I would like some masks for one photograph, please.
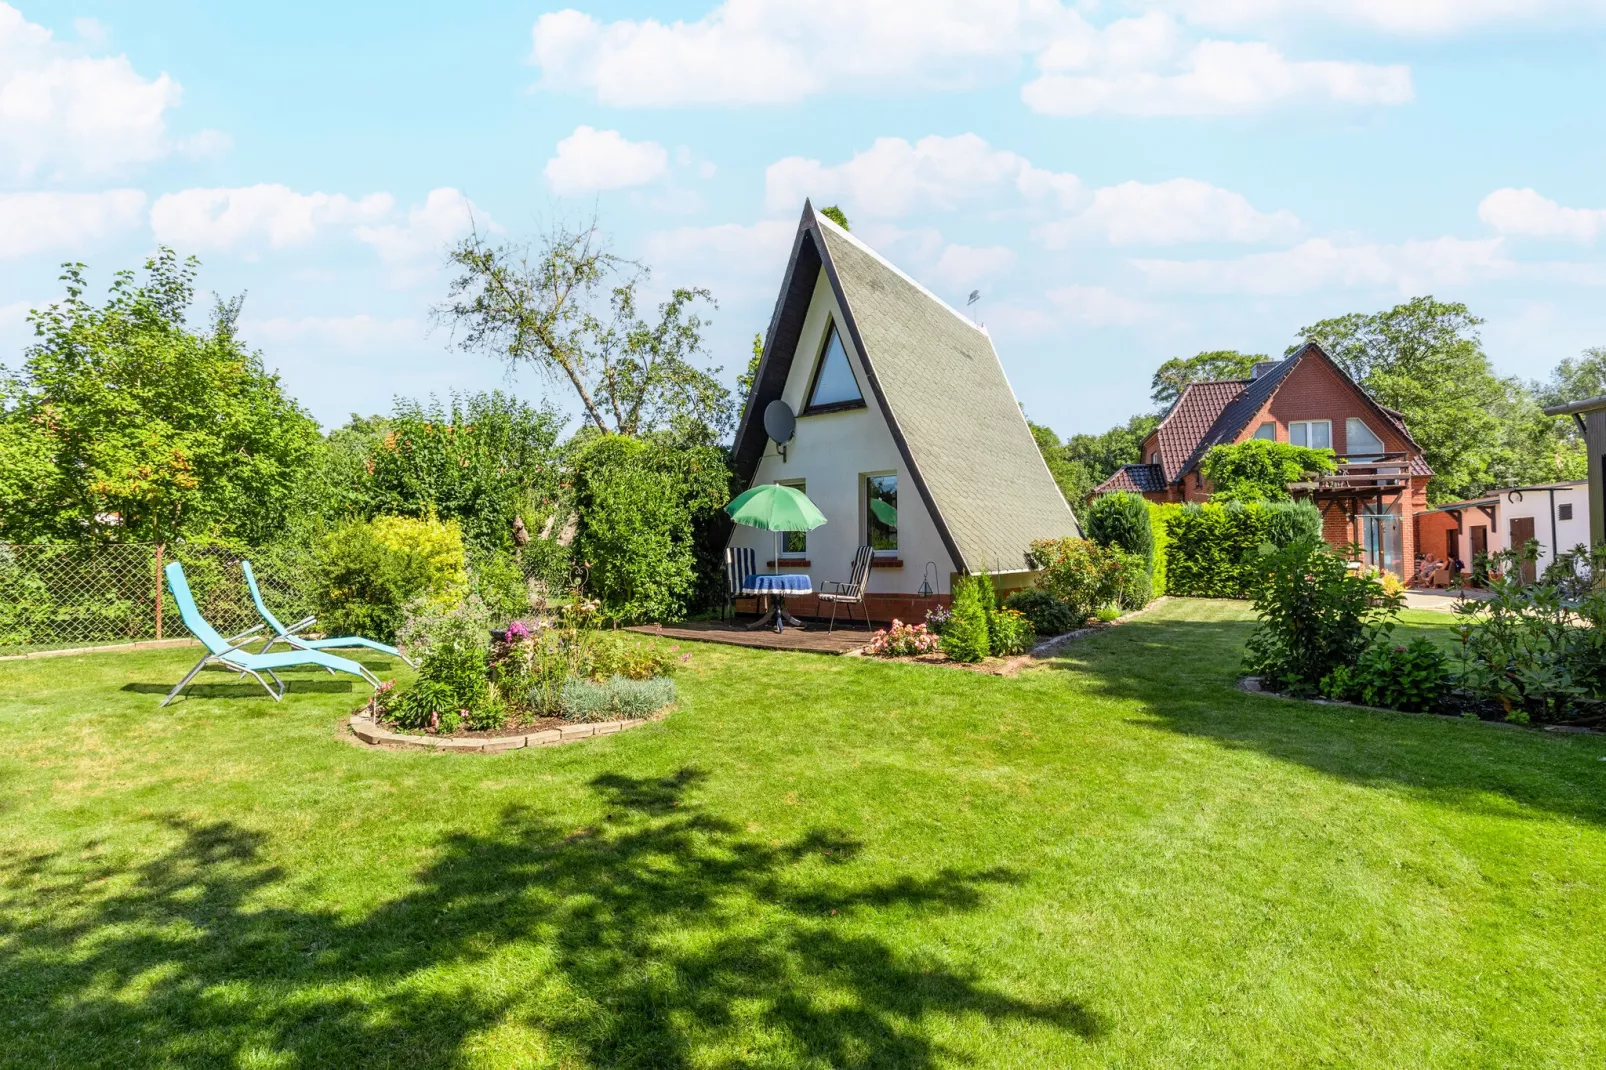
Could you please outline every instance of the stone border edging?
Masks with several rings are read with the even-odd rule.
[[[568,725],[559,728],[495,738],[467,738],[437,737],[396,733],[381,726],[368,716],[360,713],[351,715],[349,727],[353,735],[363,743],[412,749],[464,753],[497,753],[529,747],[550,746],[616,733],[648,723],[650,718]]]
[[[1540,731],[1561,734],[1581,734],[1606,735],[1600,730],[1581,726],[1563,725],[1526,725],[1503,721],[1494,721],[1448,714],[1393,709],[1324,698],[1305,698],[1263,689],[1260,684],[1260,678],[1255,676],[1242,676],[1236,681],[1235,688],[1246,694],[1295,702],[1303,702],[1348,708],[1378,713],[1467,722],[1520,731]]]
[[[198,641],[193,638],[174,638],[176,639],[145,640],[103,645],[28,652],[17,654],[0,656],[0,661],[10,661],[111,652],[116,652],[198,645]]]

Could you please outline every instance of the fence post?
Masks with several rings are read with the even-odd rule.
[[[162,583],[163,569],[164,544],[157,543],[155,547],[155,638],[159,640],[163,639],[163,587]]]

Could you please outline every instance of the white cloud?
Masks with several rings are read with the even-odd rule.
[[[915,89],[943,87],[988,65],[1007,72],[1011,60],[1059,22],[1076,16],[1055,0],[814,0],[728,0],[697,21],[619,20],[605,24],[573,8],[540,16],[533,29],[532,61],[541,66],[544,84],[552,88],[591,89],[603,103],[615,106],[676,106],[688,104],[761,104],[795,101],[823,91],[867,85]]]
[[[182,249],[224,249],[260,240],[275,248],[302,244],[313,239],[323,228],[363,223],[379,219],[390,213],[394,203],[389,194],[376,193],[354,201],[346,196],[321,193],[301,194],[279,184],[260,184],[246,188],[193,188],[160,197],[151,208],[151,224],[159,241]]]
[[[1175,5],[1191,22],[1219,28],[1244,29],[1282,21],[1319,19],[1356,24],[1391,33],[1422,35],[1453,33],[1489,23],[1513,23],[1551,17],[1606,16],[1606,5],[1596,0],[1184,0]]]
[[[0,170],[21,177],[81,178],[116,174],[162,157],[174,148],[167,135],[165,113],[180,103],[181,87],[165,73],[150,79],[138,74],[126,56],[96,57],[83,54],[82,49],[58,43],[48,29],[25,20],[17,8],[0,1]],[[95,45],[94,33],[79,27],[87,45]]]
[[[1041,228],[1039,234],[1049,247],[1062,247],[1074,241],[1095,238],[1118,244],[1172,244],[1209,241],[1252,243],[1292,240],[1300,228],[1297,218],[1289,211],[1260,212],[1242,195],[1190,178],[1151,184],[1129,182],[1090,191],[1075,174],[1039,169],[1018,153],[994,148],[973,132],[952,137],[929,136],[912,143],[900,138],[881,138],[842,164],[828,166],[817,160],[789,156],[766,170],[766,203],[774,213],[795,210],[807,195],[820,204],[841,200],[851,217],[895,218],[919,211],[951,211],[966,206],[1021,207],[1060,214]]]
[[[1047,294],[1048,299],[1061,313],[1074,322],[1090,327],[1129,326],[1142,322],[1151,312],[1150,307],[1142,302],[1125,297],[1103,286],[1066,285],[1052,289]]]
[[[568,137],[558,142],[555,155],[547,163],[544,171],[549,187],[560,196],[590,193],[647,184],[665,176],[668,168],[668,153],[657,142],[631,142],[614,130],[598,130],[582,124]]]
[[[1096,234],[1116,245],[1164,245],[1203,242],[1261,243],[1287,241],[1297,234],[1300,224],[1294,214],[1284,209],[1268,213],[1259,211],[1242,195],[1194,179],[1178,179],[1152,184],[1131,181],[1095,190],[1089,207],[1080,214],[1045,226],[1043,237],[1051,247],[1063,246],[1081,235]]]
[[[1606,209],[1581,209],[1565,207],[1531,189],[1504,188],[1493,192],[1483,199],[1478,208],[1479,218],[1501,234],[1541,238],[1559,238],[1585,244],[1593,242],[1598,235],[1606,232]]]
[[[418,344],[423,338],[426,330],[422,324],[412,318],[376,319],[366,313],[352,316],[248,319],[241,323],[241,334],[256,343],[284,345],[313,345],[345,352],[362,352]]]
[[[952,210],[975,198],[996,196],[1001,190],[1011,190],[1035,199],[1052,199],[1065,206],[1080,201],[1085,194],[1077,176],[1035,169],[1026,158],[1007,150],[995,149],[973,132],[951,137],[927,136],[912,144],[902,138],[882,137],[841,165],[827,166],[816,160],[788,156],[766,169],[766,203],[772,211],[797,211],[806,195],[815,197],[817,203],[841,198],[866,214],[892,218],[921,210]]]
[[[1299,293],[1332,288],[1392,289],[1404,293],[1418,293],[1446,286],[1456,286],[1513,275],[1519,268],[1505,256],[1502,239],[1466,240],[1446,237],[1398,244],[1339,244],[1327,238],[1310,239],[1290,249],[1223,260],[1138,260],[1133,262],[1157,288],[1192,292],[1266,295]]]
[[[1029,106],[1050,114],[1216,114],[1244,111],[1289,99],[1310,97],[1365,104],[1404,102],[1412,95],[1408,68],[1329,61],[1293,61],[1261,42],[1197,41],[1167,13],[1155,12],[1095,28],[1070,4],[1047,0],[727,0],[696,21],[620,20],[605,23],[573,8],[540,16],[532,31],[532,55],[547,88],[591,91],[610,106],[669,107],[696,104],[756,105],[792,102],[825,92],[873,89],[905,93],[952,88],[1012,77],[1024,56],[1037,56],[1044,75],[1022,91]]]
[[[359,239],[375,247],[382,261],[394,269],[393,283],[403,286],[428,275],[420,266],[429,260],[441,258],[449,245],[468,234],[477,226],[483,231],[497,233],[502,229],[456,188],[442,187],[431,191],[423,204],[410,207],[406,225],[390,224],[358,227],[355,232]]]
[[[722,299],[734,290],[761,294],[778,286],[797,227],[794,221],[765,220],[749,225],[732,224],[674,228],[649,234],[644,244],[645,258],[660,278],[673,279],[676,285],[714,286]]]
[[[1004,246],[973,247],[960,244],[947,245],[929,272],[930,277],[941,286],[953,290],[965,290],[986,277],[1006,271],[1014,265],[1017,259],[1015,252]]]
[[[87,242],[142,226],[145,195],[141,190],[121,189],[97,193],[30,192],[0,195],[0,258],[10,259],[50,250],[63,250],[70,253]]]
[[[1153,70],[1158,55],[1146,55],[1146,66],[1086,63],[1074,54],[1045,53],[1044,59],[1064,69],[1052,69],[1021,89],[1022,100],[1034,110],[1049,115],[1074,116],[1104,113],[1140,116],[1204,116],[1248,113],[1286,102],[1324,100],[1353,105],[1391,105],[1407,103],[1414,95],[1409,67],[1334,61],[1292,61],[1268,43],[1206,40],[1191,47],[1179,58]]]
[[[18,301],[0,306],[0,327],[10,327],[25,323],[28,313],[35,307],[41,307],[49,302],[42,302],[37,304],[26,301]]]

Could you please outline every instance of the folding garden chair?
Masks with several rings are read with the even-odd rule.
[[[867,631],[870,627],[865,600],[874,550],[869,544],[859,547],[854,557],[848,581],[822,581],[817,598],[819,602],[832,604],[832,612],[828,634],[834,629],[834,622],[838,605],[848,606],[849,620],[852,620],[852,605],[859,605],[864,616],[864,621]]]
[[[180,563],[175,561],[165,566],[164,571],[169,589],[177,605],[184,624],[207,649],[207,653],[184,677],[163,700],[161,706],[167,705],[211,662],[217,662],[253,676],[277,702],[283,697],[285,686],[272,670],[302,665],[317,665],[329,670],[357,676],[377,689],[380,683],[374,675],[354,661],[317,651],[303,650],[270,654],[262,653],[254,654],[241,649],[260,628],[255,628],[230,640],[224,639],[202,616],[195,603]],[[264,672],[278,685],[277,691],[261,678]]]
[[[728,547],[725,554],[725,560],[727,579],[727,594],[726,607],[731,617],[735,616],[734,600],[741,594],[745,577],[758,573],[756,552],[753,548]]]
[[[318,650],[363,647],[400,658],[410,666],[414,663],[396,648],[367,638],[351,636],[308,640],[296,634],[315,623],[316,616],[308,616],[287,627],[280,622],[265,605],[249,560],[242,560],[241,565],[251,597],[259,613],[272,632],[259,653],[266,654],[277,641],[283,641],[295,649],[306,650]]]

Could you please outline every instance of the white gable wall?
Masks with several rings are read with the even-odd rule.
[[[847,580],[854,552],[866,541],[865,475],[896,473],[898,477],[898,532],[900,568],[873,568],[869,592],[912,594],[919,589],[927,561],[936,563],[933,585],[941,593],[949,593],[954,564],[902,458],[842,318],[826,273],[820,270],[782,397],[798,415],[796,433],[783,462],[773,442],[768,442],[751,485],[806,479],[806,493],[829,521],[808,533],[807,568],[781,565],[780,572],[808,572],[817,590],[821,580]],[[812,375],[833,316],[867,407],[812,416],[802,416]],[[739,524],[733,531],[730,545],[754,548],[762,571],[774,557],[775,535]]]

